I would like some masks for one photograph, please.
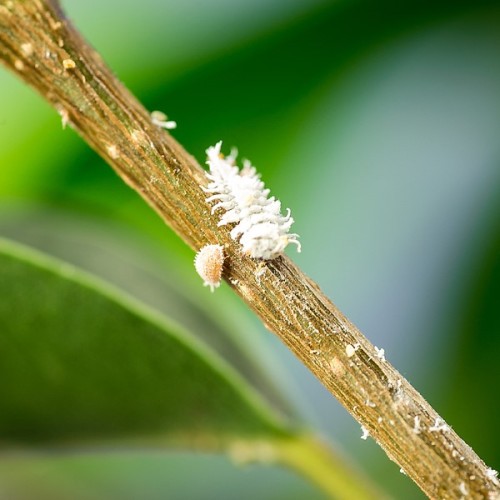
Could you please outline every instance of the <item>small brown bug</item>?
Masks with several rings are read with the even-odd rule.
[[[222,245],[206,245],[197,253],[194,262],[195,268],[197,272],[204,281],[204,286],[209,286],[212,293],[219,285],[220,285],[224,260],[224,250]]]

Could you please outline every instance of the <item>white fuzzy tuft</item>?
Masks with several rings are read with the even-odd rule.
[[[363,426],[361,426],[362,435],[361,438],[363,440],[367,440],[367,439],[370,435],[368,429],[367,429]]]
[[[212,213],[220,209],[225,211],[220,220],[218,225],[236,224],[230,233],[232,238],[239,241],[243,248],[243,252],[256,259],[271,260],[281,254],[289,243],[295,244],[299,253],[301,249],[297,234],[289,234],[290,228],[294,221],[288,208],[286,217],[280,213],[281,203],[273,197],[268,197],[270,192],[264,185],[255,169],[247,159],[243,163],[241,171],[236,164],[237,153],[233,150],[229,156],[225,157],[221,154],[221,141],[207,150],[207,161],[210,171],[206,174],[210,182],[205,192],[212,194],[206,200],[210,203],[216,202],[212,209]]]
[[[159,127],[167,130],[171,130],[177,128],[177,122],[169,120],[166,114],[160,111],[153,111],[151,114],[151,119],[153,124]]]
[[[486,472],[486,477],[496,485],[500,484],[499,483],[498,477],[498,473],[496,470],[489,468],[488,468]]]

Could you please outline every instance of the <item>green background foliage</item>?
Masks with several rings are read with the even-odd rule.
[[[293,258],[391,361],[492,468],[500,468],[497,425],[500,345],[498,310],[500,302],[500,98],[500,6],[495,1],[274,1],[128,1],[63,1],[66,12],[123,81],[150,110],[161,109],[179,124],[173,135],[203,163],[205,149],[222,138],[227,152],[233,144],[258,167],[268,187],[293,213],[304,250]],[[267,333],[224,285],[212,296],[192,270],[193,254],[159,219],[71,130],[62,130],[59,116],[33,92],[4,70],[0,76],[0,235],[36,248],[92,272],[175,321],[211,346],[273,405],[338,444],[378,482],[400,499],[423,497],[371,441],[361,441],[359,426],[274,336]],[[324,498],[303,480],[281,469],[257,466],[240,470],[224,457],[145,450],[46,456],[6,453],[0,457],[0,492],[11,498],[31,498],[34,490],[43,498],[163,498],[166,490],[171,498]],[[1,309],[0,336],[7,332],[13,315]]]
[[[221,443],[206,447],[220,449],[231,436],[244,438],[263,434],[280,435],[279,421],[263,411],[249,392],[242,389],[239,378],[201,348],[191,337],[174,325],[166,323],[152,312],[86,276],[70,266],[41,258],[16,246],[0,241],[0,292],[4,299],[0,307],[0,318],[12,317],[4,326],[0,340],[0,394],[0,424],[3,442],[54,443],[116,440],[139,436],[148,440],[157,435],[159,443],[193,447],[198,442],[217,437]],[[68,312],[62,321],[60,309]]]

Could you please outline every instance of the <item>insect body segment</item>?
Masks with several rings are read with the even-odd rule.
[[[295,244],[300,253],[301,247],[297,234],[289,233],[290,228],[294,221],[288,208],[286,217],[281,214],[281,203],[273,197],[268,197],[270,192],[265,186],[256,170],[248,160],[244,161],[241,171],[236,164],[237,151],[233,150],[229,156],[225,157],[220,153],[222,141],[207,150],[207,163],[210,169],[206,174],[210,182],[205,191],[211,195],[205,200],[209,203],[215,203],[212,208],[212,213],[224,210],[218,225],[237,224],[230,232],[231,237],[242,245],[243,252],[256,259],[271,260],[281,254],[289,243]]]

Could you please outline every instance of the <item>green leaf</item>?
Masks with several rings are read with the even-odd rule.
[[[284,432],[277,419],[235,373],[187,334],[144,307],[71,267],[4,241],[0,240],[0,321],[2,327],[0,338],[0,438],[4,442],[70,441],[160,435],[162,441],[202,446],[206,438],[209,448],[218,448],[233,436],[280,435]]]
[[[193,264],[194,252],[189,248],[186,257],[168,246],[158,244],[153,238],[126,225],[103,218],[84,216],[69,210],[58,211],[43,204],[0,204],[0,233],[5,238],[16,241],[69,263],[107,281],[180,325],[210,347],[228,363],[274,407],[288,415],[292,414],[286,391],[279,385],[279,380],[285,381],[290,378],[282,368],[276,350],[267,348],[269,333],[257,328],[250,312],[225,284],[215,294],[211,294],[194,271]],[[155,216],[160,225],[165,229],[163,222]]]
[[[188,334],[145,307],[70,265],[55,260],[16,244],[0,239],[0,389],[0,440],[5,448],[22,446],[99,445],[116,442],[129,445],[171,446],[203,450],[227,450],[237,462],[279,463],[299,472],[331,495],[346,498],[377,498],[376,494],[338,458],[313,437],[292,429],[269,408],[238,374]]]

